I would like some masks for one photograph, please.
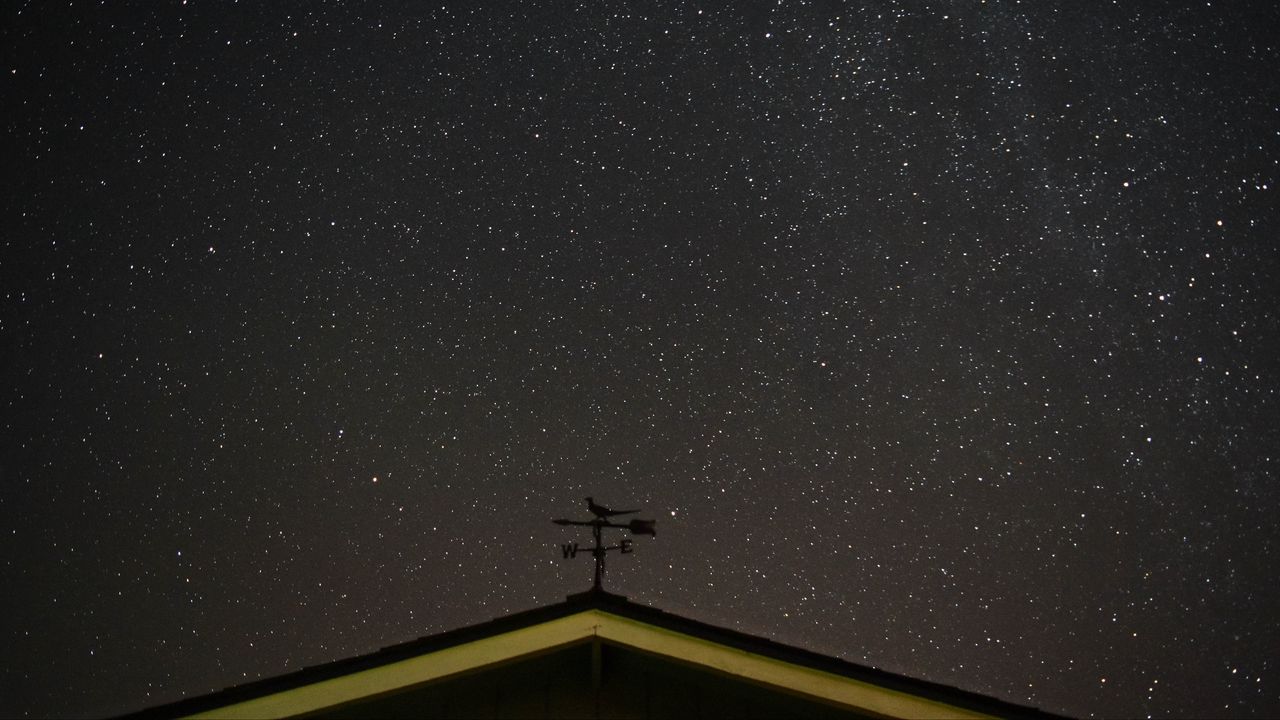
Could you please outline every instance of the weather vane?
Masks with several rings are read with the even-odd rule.
[[[617,545],[604,545],[601,531],[605,528],[614,528],[628,530],[634,535],[648,535],[656,537],[655,520],[632,519],[625,524],[613,522],[612,517],[637,513],[640,510],[615,510],[596,504],[592,497],[587,497],[588,510],[596,517],[589,521],[579,521],[564,519],[554,519],[553,524],[569,526],[588,526],[592,528],[594,544],[591,548],[580,548],[579,543],[575,542],[560,545],[564,559],[574,558],[580,550],[589,550],[595,561],[593,590],[598,591],[602,590],[602,580],[605,569],[607,551],[616,550],[623,554],[632,553],[632,540],[628,538],[621,539]]]

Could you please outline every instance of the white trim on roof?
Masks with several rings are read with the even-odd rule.
[[[414,657],[195,714],[192,718],[283,718],[328,708],[559,648],[595,638],[689,664],[762,685],[776,687],[841,706],[896,718],[981,718],[990,716],[922,697],[727,646],[596,609],[589,609],[569,616],[432,651]]]

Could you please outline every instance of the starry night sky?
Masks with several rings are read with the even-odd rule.
[[[658,519],[658,535],[612,563],[605,587],[661,609],[850,660],[1074,715],[1280,716],[1278,364],[1280,89],[1273,3],[1208,3],[1158,10],[1124,4],[1034,2],[717,4],[618,2],[495,4],[191,2],[7,3],[1,27],[4,166],[0,245],[0,715],[95,715],[141,708],[552,603],[590,585],[590,559],[561,560],[557,543],[586,538],[548,520],[586,516],[584,495]]]

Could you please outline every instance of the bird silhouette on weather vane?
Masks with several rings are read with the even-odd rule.
[[[605,528],[629,530],[632,535],[648,535],[656,537],[655,520],[630,519],[627,523],[614,522],[613,518],[638,513],[639,509],[625,510],[614,510],[596,503],[589,495],[585,500],[594,519],[585,521],[558,519],[551,521],[558,525],[591,527],[594,543],[591,547],[583,548],[576,542],[561,545],[563,559],[575,558],[580,551],[589,551],[595,562],[593,590],[598,591],[602,590],[602,581],[605,570],[607,552],[617,550],[621,555],[633,552],[631,538],[623,538],[615,545],[605,545],[602,538],[602,533]]]

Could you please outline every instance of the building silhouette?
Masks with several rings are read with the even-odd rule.
[[[569,596],[566,601],[338,661],[141,711],[131,717],[504,718],[834,718],[1053,717],[1047,713],[954,688],[882,671],[667,613],[602,590]]]

